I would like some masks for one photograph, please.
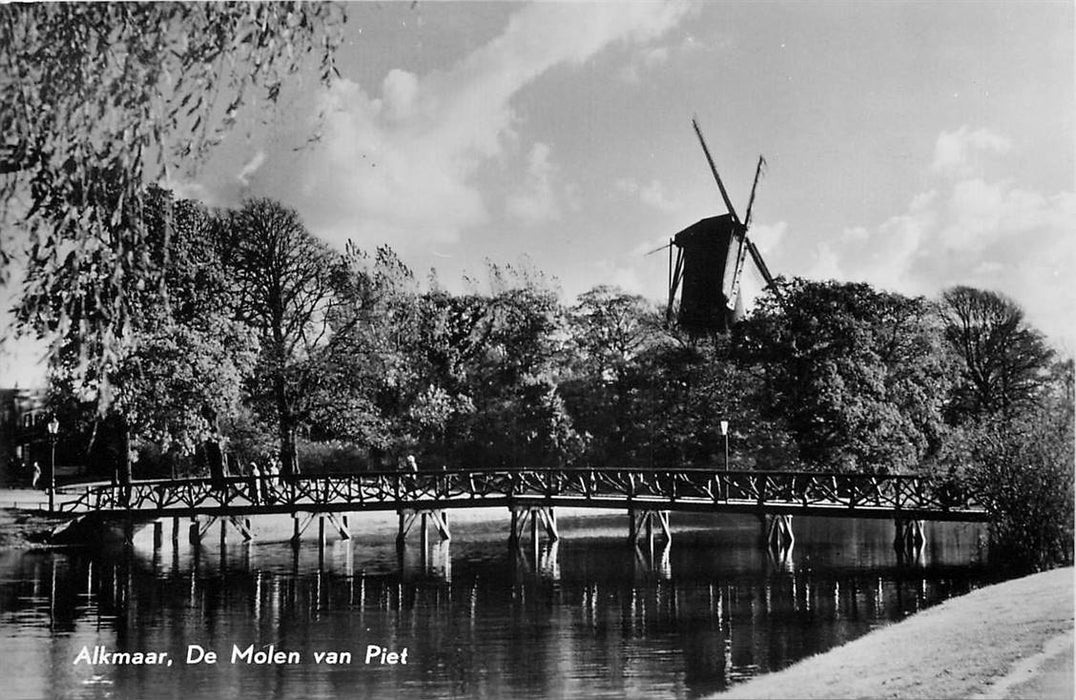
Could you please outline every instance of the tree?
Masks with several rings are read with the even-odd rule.
[[[165,260],[163,279],[165,304],[155,289],[147,289],[135,279],[125,279],[126,294],[142,316],[141,326],[124,334],[112,360],[104,366],[87,362],[79,351],[83,342],[80,324],[69,325],[60,339],[60,349],[51,357],[50,378],[54,397],[60,402],[78,402],[86,399],[108,407],[91,432],[91,442],[98,438],[102,425],[115,432],[124,456],[119,465],[123,479],[131,474],[129,458],[140,447],[151,443],[164,452],[174,446],[187,455],[208,439],[219,440],[219,429],[211,416],[233,414],[238,408],[240,386],[251,367],[257,348],[255,339],[228,314],[228,287],[212,242],[217,221],[202,205],[189,201],[173,202],[171,193],[153,187],[145,195],[149,228],[146,247],[152,256]],[[65,283],[74,289],[81,279],[64,275],[54,281],[61,286],[53,293],[62,293]]]
[[[566,399],[578,424],[592,435],[589,457],[597,463],[605,464],[626,459],[640,444],[632,444],[640,435],[639,417],[632,413],[640,386],[651,386],[637,371],[640,355],[656,347],[668,344],[670,337],[663,332],[661,316],[653,304],[640,296],[628,294],[615,287],[601,285],[581,294],[568,316],[568,327],[571,337],[567,366],[571,369],[571,377],[565,384]]]
[[[416,391],[408,413],[419,422],[411,424],[415,438],[430,431],[447,439],[442,443],[428,441],[440,449],[439,457],[473,464],[512,465],[533,462],[537,444],[553,446],[555,452],[542,455],[542,460],[571,460],[576,444],[556,386],[557,362],[562,344],[563,310],[553,289],[543,277],[530,270],[490,265],[491,293],[450,294],[437,290],[419,296],[411,364]]]
[[[943,346],[941,331],[926,300],[873,290],[869,285],[832,282],[811,282],[800,279],[785,287],[783,303],[770,295],[736,331],[737,356],[759,367],[765,387],[765,414],[786,420],[805,463],[824,469],[859,470],[872,469],[899,470],[915,469],[940,448],[944,432],[942,410],[955,374]]]
[[[313,62],[323,83],[330,80],[343,14],[332,5],[288,3],[14,3],[0,6],[0,201],[7,215],[20,217],[25,228],[28,272],[22,298],[19,330],[42,334],[79,329],[65,341],[98,367],[98,375],[124,351],[125,335],[143,323],[143,308],[130,290],[137,279],[141,291],[162,288],[163,261],[147,250],[152,234],[145,186],[163,180],[169,172],[188,170],[236,123],[242,107],[256,99],[255,91],[272,104],[299,69]],[[18,251],[0,240],[0,283],[6,282],[9,262]],[[55,293],[58,278],[79,277],[80,285],[61,294]]]
[[[255,400],[277,425],[282,475],[297,474],[296,430],[309,413],[310,386],[316,381],[319,368],[318,353],[331,336],[330,318],[339,302],[335,292],[344,275],[341,258],[307,230],[295,211],[269,199],[253,199],[227,216],[221,249],[222,260],[235,285],[234,307],[239,318],[257,331],[262,350],[258,369],[250,387]]]
[[[947,289],[942,295],[940,310],[945,326],[945,338],[962,361],[962,376],[951,407],[956,421],[999,413],[1008,415],[1036,401],[1046,383],[1054,352],[1047,347],[1041,334],[1029,327],[1025,320],[1023,312],[1015,302],[997,293],[963,286]]]
[[[580,295],[570,314],[570,327],[575,346],[581,357],[591,365],[591,371],[599,376],[616,375],[642,351],[661,340],[661,318],[654,305],[638,295],[627,294],[615,287],[600,285]]]
[[[426,406],[417,410],[415,423],[436,433],[439,420],[451,403],[431,394],[415,397],[423,391],[414,380],[420,371],[413,356],[417,349],[417,293],[413,274],[389,246],[382,246],[371,256],[349,243],[342,259],[341,272],[334,291],[335,302],[328,316],[329,331],[325,342],[313,355],[320,368],[311,374],[312,383],[307,389],[311,437],[345,440],[369,449],[375,463],[380,463],[380,456],[403,440],[408,442],[409,412],[416,412],[416,403]]]
[[[996,415],[978,424],[965,426],[961,440],[954,442],[947,461],[966,489],[970,490],[991,514],[992,553],[1003,565],[1026,571],[1036,571],[1060,565],[1071,565],[1073,558],[1074,453],[1073,444],[1075,438],[1072,395],[1068,394],[1012,415]]]

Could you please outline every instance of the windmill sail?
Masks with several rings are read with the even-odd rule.
[[[682,287],[677,319],[680,326],[693,333],[703,333],[727,330],[743,316],[743,305],[740,282],[748,253],[768,285],[781,295],[756,247],[747,237],[758,185],[765,166],[765,159],[759,157],[744,220],[739,219],[704,138],[697,120],[692,119],[693,126],[728,213],[701,220],[676,234],[670,245],[678,248],[674,269],[671,249],[667,318],[671,321],[676,293]]]

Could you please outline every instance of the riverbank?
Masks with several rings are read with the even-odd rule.
[[[907,619],[775,673],[765,675],[712,697],[725,698],[1073,698],[1074,571],[1071,567],[1038,574],[990,586],[932,607]]]
[[[52,518],[46,512],[31,510],[23,510],[9,507],[9,503],[0,501],[0,550],[7,549],[26,549],[51,546],[49,540],[52,531],[67,518]]]
[[[44,510],[47,506],[47,494],[43,491],[26,488],[0,488],[0,549],[25,549],[48,546],[48,539],[51,532],[61,521],[51,518]]]

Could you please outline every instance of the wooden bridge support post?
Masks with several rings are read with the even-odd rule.
[[[201,530],[198,516],[192,516],[188,531],[188,542],[192,545],[199,545],[201,542]]]
[[[629,542],[636,543],[642,538],[642,534],[645,530],[647,540],[652,546],[654,539],[654,523],[656,519],[667,542],[671,542],[670,516],[669,511],[653,510],[629,510]]]
[[[326,515],[329,524],[335,528],[341,540],[349,540],[351,539],[348,516],[344,515],[338,517],[333,513],[327,513]]]
[[[525,523],[528,511],[510,506],[510,530],[509,543],[513,545],[518,545],[520,538],[520,534],[522,527]]]
[[[245,543],[253,540],[253,535],[249,519],[242,518],[235,516],[231,516],[227,520],[241,535]]]
[[[899,559],[913,561],[918,560],[922,554],[925,544],[925,534],[923,520],[896,518],[895,523],[895,535],[893,545]]]
[[[764,542],[766,547],[773,552],[785,554],[794,547],[795,539],[792,524],[793,515],[769,514],[763,517],[764,531]]]
[[[397,548],[402,548],[405,544],[405,540],[407,532],[410,526],[405,510],[402,509],[398,511],[398,531],[396,541]]]
[[[155,552],[161,548],[163,540],[163,521],[157,520],[153,522],[153,548]]]
[[[428,547],[428,527],[431,521],[433,526],[437,531],[441,541],[446,541],[451,539],[448,517],[443,509],[424,509],[420,510],[408,509],[402,509],[399,513],[399,527],[396,541],[398,547],[402,548],[406,542],[406,537],[416,522],[420,522],[423,551]]]
[[[134,532],[134,523],[132,518],[129,516],[125,518],[123,525],[123,542],[126,547],[130,547],[133,546]]]
[[[559,532],[554,508],[539,506],[511,506],[511,529],[509,541],[511,545],[516,546],[521,542],[526,527],[529,521],[530,527],[530,536],[533,544],[537,546],[540,538],[539,525],[540,523],[551,543],[559,540]]]
[[[293,534],[291,540],[293,547],[298,547],[301,541],[301,537],[307,528],[313,521],[315,517],[316,513],[306,513],[305,518],[301,517],[305,514],[297,512],[292,515],[293,519]]]
[[[173,548],[177,548],[179,540],[179,528],[180,530],[179,521],[180,519],[177,517],[172,517],[172,531],[171,536],[172,544]]]

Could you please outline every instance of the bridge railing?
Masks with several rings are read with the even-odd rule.
[[[676,469],[664,470],[603,468],[523,470],[487,469],[459,469],[430,472],[382,471],[330,476],[197,478],[136,481],[127,486],[97,485],[61,488],[60,510],[71,512],[114,510],[181,510],[273,507],[278,510],[349,504],[359,508],[419,504],[463,505],[487,500],[540,499],[595,505],[658,504],[765,506],[897,511],[982,511],[973,497],[926,477],[913,475],[864,475],[825,473]]]

